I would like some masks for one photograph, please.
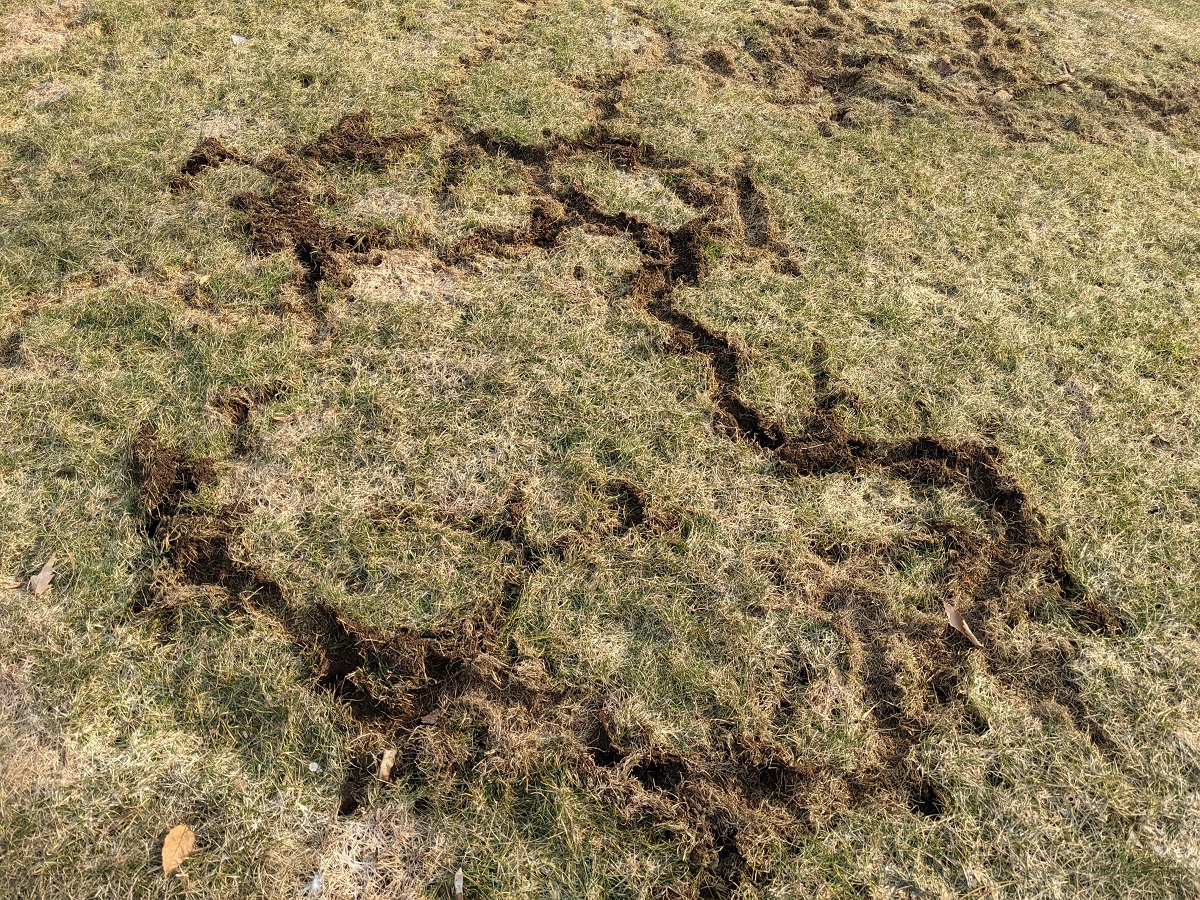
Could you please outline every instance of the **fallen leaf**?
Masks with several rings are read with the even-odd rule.
[[[379,777],[382,782],[390,782],[397,755],[397,751],[393,748],[385,750],[380,761],[379,772]]]
[[[938,57],[934,64],[934,69],[939,75],[946,76],[950,75],[956,72],[958,68],[952,61],[949,56],[943,55]]]
[[[464,875],[463,871],[460,867],[455,874],[455,896],[456,900],[463,900],[464,896]]]
[[[164,841],[162,849],[162,864],[165,875],[169,876],[178,870],[185,858],[192,853],[195,847],[195,834],[187,824],[180,824],[171,829]]]
[[[440,720],[440,715],[437,713],[431,713],[420,717],[420,721],[422,724],[431,725],[437,724]]]
[[[975,636],[957,608],[951,603],[944,601],[944,607],[950,625],[965,637],[974,646],[982,649],[984,645]]]
[[[0,581],[0,587],[11,590],[19,589],[24,582],[22,579],[16,578],[6,578]]]
[[[1013,99],[1013,94],[1005,89],[997,89],[991,96],[994,101],[998,103],[1007,103]]]
[[[52,553],[49,558],[40,571],[29,580],[29,587],[34,595],[41,595],[47,591],[54,576],[54,566],[57,557],[56,553]]]

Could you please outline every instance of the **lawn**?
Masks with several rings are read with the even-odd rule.
[[[21,898],[148,897],[451,898],[461,868],[466,898],[1200,897],[1200,4],[1187,0],[1001,2],[820,0],[515,0],[0,3],[0,894]],[[175,826],[191,828],[196,846],[168,875],[161,848]]]

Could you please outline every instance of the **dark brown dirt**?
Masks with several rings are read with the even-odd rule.
[[[273,180],[264,194],[242,194],[232,199],[232,206],[245,214],[243,228],[255,251],[265,255],[291,250],[302,270],[301,286],[308,300],[308,312],[317,323],[324,320],[324,305],[319,291],[322,285],[345,288],[353,283],[352,271],[344,262],[347,255],[388,247],[387,235],[373,232],[356,232],[338,224],[329,222],[318,201],[325,199],[315,196],[314,176],[318,165],[348,164],[380,169],[394,163],[403,152],[426,139],[426,133],[415,130],[376,135],[370,128],[370,112],[349,114],[309,143],[282,148],[254,162],[211,139],[203,140],[172,182],[175,187],[185,186],[197,172],[229,162],[253,165]]]
[[[216,138],[205,138],[185,161],[170,182],[172,189],[179,190],[189,187],[194,177],[204,171],[228,163],[245,164],[250,161],[238,152],[229,148]]]
[[[129,453],[129,471],[137,492],[138,505],[142,514],[144,530],[150,539],[158,538],[163,524],[173,517],[187,498],[202,488],[216,482],[216,472],[212,461],[207,459],[191,459],[175,448],[161,443],[154,425],[145,425],[137,433],[131,443]]]
[[[758,187],[749,171],[744,171],[738,176],[737,185],[739,215],[743,224],[745,242],[752,247],[763,247],[775,238],[773,218],[767,198]]]
[[[0,343],[0,367],[9,368],[15,368],[24,364],[26,360],[26,354],[23,346],[24,338],[22,331],[18,329],[11,332]]]
[[[726,50],[719,48],[714,48],[705,51],[702,55],[702,60],[706,66],[719,75],[729,77],[735,75],[737,70],[734,60]]]
[[[1034,613],[1008,594],[1007,586],[1018,574],[1037,576],[1057,592],[1059,604],[1079,628],[1113,633],[1121,627],[1117,618],[1070,575],[1062,548],[1018,484],[1003,472],[1000,449],[983,441],[925,435],[885,443],[847,431],[839,410],[850,399],[831,387],[826,353],[819,346],[814,365],[815,406],[806,428],[794,435],[741,397],[737,385],[746,365],[746,350],[730,337],[701,323],[673,304],[676,285],[701,283],[706,274],[705,241],[735,239],[707,212],[684,228],[669,232],[624,214],[606,212],[577,190],[552,184],[545,170],[558,154],[580,152],[580,143],[549,147],[514,147],[488,138],[481,143],[492,153],[505,153],[528,168],[527,182],[556,200],[565,213],[555,218],[558,234],[573,226],[626,234],[642,250],[643,264],[630,281],[629,297],[673,333],[670,344],[707,362],[715,420],[729,434],[774,455],[785,477],[810,476],[875,467],[924,489],[961,489],[980,503],[993,530],[976,536],[945,528],[930,535],[930,545],[946,555],[946,595],[972,615],[990,649],[981,663],[1036,707],[1049,696],[1103,752],[1113,747],[1088,712],[1070,668],[1078,647],[1037,646],[1021,653],[994,649],[1009,645],[1008,626]],[[894,801],[918,814],[937,816],[947,811],[945,793],[911,762],[914,749],[935,726],[984,731],[987,721],[964,703],[963,678],[976,651],[947,624],[941,610],[897,621],[885,599],[857,581],[829,586],[822,607],[851,649],[848,676],[862,686],[864,707],[872,709],[883,748],[874,766],[853,775],[799,765],[768,743],[759,749],[768,761],[745,762],[748,757],[715,748],[709,757],[681,759],[648,747],[626,754],[611,734],[591,727],[585,743],[592,763],[613,774],[614,791],[630,777],[644,793],[663,797],[671,809],[687,808],[690,825],[703,838],[695,863],[710,896],[726,896],[745,874],[744,855],[737,845],[738,829],[783,816],[794,828],[829,819],[829,805]],[[744,175],[738,186],[738,206],[748,235],[770,240],[769,206]],[[926,674],[914,683],[886,648],[900,646],[925,664]],[[654,151],[619,143],[617,156],[626,167],[648,166]],[[622,498],[628,522],[644,517],[644,501],[630,491]],[[846,801],[832,801],[812,786],[840,782]],[[530,246],[525,235],[513,234],[513,245]]]
[[[654,534],[660,534],[677,528],[681,522],[677,512],[657,506],[642,488],[630,481],[623,479],[616,479],[604,485],[604,491],[613,507],[616,520],[613,532],[617,534],[626,534],[636,531],[642,531]]]
[[[209,514],[190,508],[190,497],[216,479],[211,461],[193,459],[177,448],[161,443],[153,426],[145,426],[134,439],[130,454],[130,475],[136,486],[144,531],[180,582],[224,589],[230,608],[251,608],[276,619],[286,628],[298,653],[311,658],[314,686],[333,695],[361,729],[358,742],[376,749],[354,761],[342,791],[341,810],[348,815],[358,807],[383,748],[406,745],[425,718],[436,717],[460,694],[482,689],[495,704],[528,703],[537,695],[511,676],[499,638],[503,622],[544,557],[560,550],[535,547],[525,536],[525,501],[521,489],[516,487],[497,516],[463,525],[481,536],[505,544],[515,572],[494,602],[484,602],[473,616],[456,627],[427,632],[406,629],[385,633],[363,627],[323,604],[307,605],[291,601],[276,582],[235,556],[240,510],[229,506]],[[235,389],[222,394],[234,428],[248,419],[247,397]],[[157,581],[135,611],[141,613],[172,604]]]
[[[234,198],[233,206],[246,214],[244,228],[255,250],[265,255],[291,249],[303,272],[302,286],[310,301],[310,312],[316,320],[324,319],[324,311],[319,292],[322,284],[345,288],[352,284],[352,276],[343,261],[343,254],[377,248],[385,243],[378,236],[354,234],[344,227],[326,223],[318,207],[308,195],[302,167],[296,166],[290,169],[277,171],[277,182],[265,196],[246,194]]]
[[[788,247],[780,240],[769,201],[754,180],[750,170],[746,169],[737,177],[737,211],[743,227],[745,246],[770,253],[775,270],[786,275],[799,275],[801,269]]]
[[[642,490],[630,482],[622,479],[610,482],[606,487],[606,491],[612,499],[617,514],[618,526],[617,531],[627,532],[645,524],[647,520],[648,499]]]
[[[283,393],[283,387],[277,384],[249,387],[245,385],[232,385],[219,392],[210,403],[211,408],[221,415],[230,430],[231,441],[235,455],[243,456],[253,451],[258,446],[258,437],[250,421],[251,413],[256,407],[279,398]]]
[[[380,135],[371,130],[371,114],[366,110],[344,116],[331,128],[320,135],[312,142],[301,147],[294,155],[298,157],[326,164],[339,163],[350,163],[381,169],[395,162],[405,151],[425,141],[428,136],[426,132],[417,129]]]

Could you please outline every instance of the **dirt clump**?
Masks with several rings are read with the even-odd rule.
[[[164,522],[169,521],[179,510],[187,498],[201,489],[217,482],[214,463],[207,458],[193,459],[178,449],[161,441],[156,426],[146,424],[138,431],[130,444],[129,457],[129,472],[137,491],[137,498],[147,536],[153,539],[157,537]]]
[[[243,194],[234,199],[232,206],[245,214],[244,230],[256,251],[265,255],[291,249],[302,270],[302,286],[311,300],[310,311],[317,320],[324,318],[324,310],[319,300],[319,288],[323,284],[346,288],[353,284],[352,274],[341,258],[346,253],[371,249],[380,245],[369,236],[355,234],[343,226],[328,224],[314,201],[310,198],[299,173],[294,170],[282,175],[267,195]]]
[[[744,171],[738,176],[737,185],[739,215],[743,224],[745,242],[752,247],[762,247],[775,238],[775,230],[768,200],[758,187],[749,171]]]
[[[9,368],[16,368],[27,363],[28,355],[24,348],[24,336],[21,330],[17,329],[9,333],[0,343],[0,367]]]
[[[646,491],[631,481],[624,479],[613,479],[604,486],[604,492],[611,504],[616,520],[612,530],[615,534],[622,535],[641,530],[656,534],[660,534],[678,527],[680,520],[679,515],[672,510],[659,508],[652,500]]]
[[[333,126],[295,152],[294,156],[322,163],[351,163],[381,169],[395,162],[405,151],[427,139],[427,133],[418,129],[379,134],[371,128],[371,112],[363,110],[343,117]]]
[[[619,479],[608,483],[606,490],[613,502],[617,515],[619,532],[627,532],[645,524],[647,520],[647,509],[649,501],[644,492],[634,484],[624,479]]]
[[[195,176],[208,169],[218,167],[227,163],[246,164],[250,161],[239,152],[231,149],[217,138],[209,137],[201,141],[181,166],[177,173],[168,182],[173,190],[181,190],[190,186]]]
[[[258,446],[258,438],[250,421],[251,412],[259,406],[277,399],[283,394],[283,387],[277,384],[258,385],[254,387],[238,384],[225,387],[210,402],[210,406],[224,421],[230,433],[231,441],[235,455],[243,456],[253,451]]]
[[[728,52],[721,48],[712,48],[704,52],[701,57],[702,61],[713,71],[722,76],[729,77],[736,74],[736,64]]]

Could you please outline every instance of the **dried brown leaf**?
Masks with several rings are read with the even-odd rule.
[[[5,578],[0,580],[0,588],[11,590],[19,589],[24,582],[22,579],[16,578]]]
[[[975,636],[959,611],[953,604],[944,601],[944,606],[948,621],[951,626],[960,633],[975,647],[982,649],[984,645]]]
[[[179,869],[185,858],[192,853],[195,847],[195,834],[187,824],[180,824],[171,829],[164,841],[162,849],[162,865],[165,874],[169,876]]]
[[[57,553],[52,553],[47,561],[38,573],[29,579],[29,587],[34,595],[41,595],[47,591],[55,574],[54,567],[57,557]]]

